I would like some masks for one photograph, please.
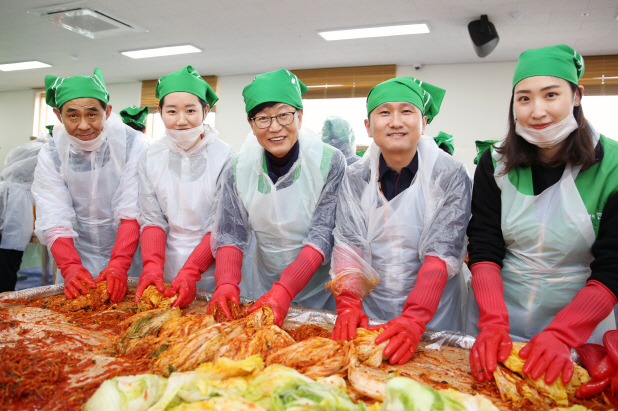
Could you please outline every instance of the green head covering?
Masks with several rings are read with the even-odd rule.
[[[262,103],[271,102],[285,103],[299,109],[303,109],[302,100],[302,96],[309,88],[298,79],[296,75],[285,69],[282,69],[257,75],[252,82],[243,89],[243,95],[247,114],[254,108]]]
[[[54,125],[53,127],[53,125],[49,125],[44,127],[49,131],[47,132],[51,135],[49,136],[53,136],[52,134]]]
[[[549,76],[558,77],[577,85],[578,81],[584,74],[584,60],[582,56],[570,47],[565,45],[558,45],[528,50],[520,54],[513,78],[513,87],[523,79],[534,76]]]
[[[106,88],[102,72],[99,68],[95,68],[93,76],[77,76],[64,78],[48,75],[45,78],[46,102],[50,107],[58,108],[68,101],[77,98],[94,98],[99,100],[106,104],[109,102],[109,95]]]
[[[438,113],[445,93],[445,90],[412,77],[399,77],[384,81],[371,89],[367,98],[367,114],[368,116],[377,106],[386,102],[399,101],[403,101],[411,103],[418,107],[427,118],[428,125]]]
[[[181,69],[159,78],[155,91],[155,97],[161,99],[171,92],[185,92],[193,94],[202,99],[212,108],[219,99],[208,83],[204,80],[192,66],[188,65]]]
[[[325,121],[322,129],[321,136],[324,143],[330,144],[331,140],[339,140],[349,145],[353,145],[355,140],[355,135],[349,123],[344,118],[336,116],[330,116]]]
[[[133,105],[119,112],[123,122],[128,125],[131,123],[135,125],[139,128],[144,128],[146,125],[146,118],[149,112],[148,107],[140,108],[134,105]]]
[[[454,151],[454,145],[453,136],[444,132],[440,131],[438,135],[434,138],[434,140],[438,146],[444,145],[448,148],[451,155],[453,155]]]
[[[480,158],[484,152],[492,146],[499,142],[499,140],[486,140],[482,141],[478,139],[475,143],[477,154],[477,155],[474,160],[474,164],[478,164]]]

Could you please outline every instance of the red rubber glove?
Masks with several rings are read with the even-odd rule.
[[[210,266],[214,261],[210,246],[211,232],[204,236],[202,240],[191,254],[177,275],[171,283],[170,287],[165,290],[164,297],[171,297],[179,292],[179,296],[171,307],[185,307],[191,303],[195,298],[197,288],[196,283],[200,280],[202,275]]]
[[[596,365],[605,360],[605,357],[607,357],[607,351],[602,345],[591,343],[587,343],[575,349],[578,354],[583,362],[584,366],[592,376],[592,371]],[[611,362],[609,358],[607,359]]]
[[[493,373],[496,369],[498,361],[503,362],[509,357],[512,347],[512,341],[509,335],[510,331],[508,313],[503,294],[503,283],[500,274],[500,268],[497,264],[490,262],[474,263],[471,268],[472,276],[472,284],[476,300],[479,307],[479,317],[478,326],[481,330],[470,352],[469,360],[473,376],[480,382],[494,380]]]
[[[89,288],[83,285],[82,280],[88,287],[96,288],[96,284],[91,275],[83,266],[80,258],[75,248],[73,239],[61,237],[54,241],[51,250],[53,256],[59,268],[64,279],[64,292],[67,299],[77,298],[80,294],[86,295]]]
[[[357,327],[368,328],[368,318],[364,313],[362,309],[362,300],[355,294],[348,290],[344,290],[336,298],[337,319],[331,335],[331,339],[336,340],[352,340],[356,338],[357,331]]]
[[[369,327],[370,330],[385,329],[375,340],[376,345],[391,339],[384,351],[383,355],[389,358],[389,363],[402,365],[411,359],[425,329],[427,324],[434,316],[448,278],[446,264],[439,257],[427,256],[417,275],[415,285],[407,298],[401,315],[384,324]]]
[[[241,280],[241,271],[243,254],[237,247],[231,246],[223,246],[218,249],[217,254],[215,272],[215,277],[216,287],[209,303],[208,310],[210,314],[217,304],[228,319],[232,317],[228,307],[227,302],[230,301],[240,304],[240,297],[239,299],[240,290],[238,286]]]
[[[544,381],[550,385],[562,372],[562,381],[566,384],[570,381],[574,371],[573,362],[571,356],[571,347],[577,347],[583,344],[590,336],[598,324],[610,314],[618,300],[610,290],[599,282],[593,280],[587,282],[586,286],[577,293],[572,302],[559,312],[549,325],[541,332],[533,337],[529,343],[518,353],[521,358],[526,359],[522,371],[529,374],[532,379],[537,379],[545,373]]]
[[[301,251],[295,260],[285,268],[282,273],[279,281],[274,283],[271,289],[253,304],[248,311],[249,314],[266,305],[270,306],[274,314],[274,324],[281,327],[289,309],[290,304],[292,300],[308,283],[324,259],[321,253],[307,244]]]
[[[163,279],[163,273],[165,258],[165,254],[166,236],[164,230],[156,226],[149,226],[143,229],[141,239],[141,249],[143,264],[143,269],[140,276],[135,298],[135,302],[137,303],[145,289],[150,285],[155,285],[158,291],[162,293],[166,290]]]
[[[96,284],[102,281],[107,281],[107,292],[112,302],[117,303],[121,301],[125,296],[127,291],[127,272],[131,265],[134,254],[137,248],[140,235],[140,227],[136,220],[126,220],[122,219],[118,231],[116,241],[112,250],[110,260],[107,266],[100,272],[98,277],[94,280]]]

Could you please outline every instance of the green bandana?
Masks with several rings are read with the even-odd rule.
[[[418,107],[427,118],[427,124],[430,124],[433,119],[439,112],[440,108],[445,92],[445,90],[411,77],[399,77],[384,81],[371,89],[367,98],[367,116],[379,105],[387,102],[400,101],[408,102]]]
[[[94,98],[99,100],[106,104],[109,102],[109,95],[106,88],[102,72],[99,68],[95,68],[93,76],[77,76],[64,78],[48,75],[45,78],[46,101],[48,105],[55,108],[59,108],[68,101],[77,98]]]
[[[49,135],[52,136],[53,128],[55,126],[51,125],[46,126],[45,127],[48,131]]]
[[[159,78],[155,91],[155,97],[161,99],[171,92],[185,92],[193,94],[202,99],[212,108],[219,99],[208,83],[204,80],[192,66],[188,65],[181,69]]]
[[[444,132],[440,131],[438,135],[434,138],[434,140],[438,146],[445,145],[449,150],[451,155],[453,155],[454,151],[454,145],[453,136]]]
[[[291,72],[285,69],[280,70],[264,73],[256,76],[252,82],[243,89],[243,95],[247,114],[254,108],[262,103],[271,102],[284,103],[299,109],[303,109],[302,100],[302,96],[309,88]]]
[[[484,152],[492,146],[499,142],[499,140],[486,140],[482,141],[480,140],[476,140],[475,143],[476,147],[477,155],[474,160],[474,164],[478,164],[480,158]]]
[[[355,135],[349,123],[344,118],[336,116],[330,116],[325,121],[321,132],[322,141],[329,144],[332,139],[336,139],[351,145],[354,144],[355,139]]]
[[[565,45],[558,45],[541,48],[528,50],[520,54],[513,78],[513,87],[523,79],[534,76],[551,76],[563,79],[577,85],[578,81],[584,74],[584,60],[582,56],[570,47]]]
[[[123,123],[128,124],[132,123],[140,128],[144,128],[146,124],[146,118],[149,112],[148,107],[140,108],[134,105],[133,105],[119,112],[122,119]]]

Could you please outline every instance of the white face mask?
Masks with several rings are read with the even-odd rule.
[[[193,146],[204,132],[204,125],[202,124],[196,127],[184,130],[166,129],[166,135],[170,137],[175,143],[178,147],[186,151]]]
[[[91,140],[84,141],[77,138],[67,133],[70,143],[76,148],[80,150],[90,152],[98,150],[104,141],[105,139],[105,132],[103,129],[100,134],[95,138]]]
[[[572,112],[564,120],[542,129],[537,129],[530,127],[524,127],[516,120],[516,127],[515,129],[516,133],[530,143],[542,148],[550,148],[554,147],[563,141],[575,130],[576,130],[579,126]]]

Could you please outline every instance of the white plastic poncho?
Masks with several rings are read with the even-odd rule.
[[[95,279],[107,265],[116,239],[117,230],[121,219],[137,219],[139,215],[138,192],[138,162],[147,145],[144,135],[123,124],[119,116],[113,112],[104,124],[104,141],[96,151],[88,152],[77,149],[71,145],[65,128],[61,124],[54,126],[53,137],[40,151],[32,191],[36,204],[35,233],[41,242],[51,248],[55,239],[62,237],[74,237],[75,246],[84,266]],[[139,276],[141,269],[140,252],[136,251],[128,275]],[[56,282],[63,282],[62,276],[56,276]]]
[[[230,147],[219,138],[216,130],[206,124],[203,137],[196,146],[187,151],[180,148],[167,136],[151,145],[143,155],[139,167],[140,189],[139,201],[141,212],[139,222],[142,230],[148,226],[157,226],[164,230],[167,236],[166,243],[164,274],[164,281],[170,282],[174,279],[193,251],[207,233],[211,232],[215,211],[215,197],[218,180],[224,165],[232,153]],[[205,290],[214,290],[215,286],[214,277],[215,263],[202,276],[197,286]]]
[[[33,211],[34,201],[31,191],[38,153],[49,138],[49,134],[42,133],[36,139],[11,150],[7,156],[4,169],[0,175],[0,232],[2,236],[0,248],[25,251],[31,239],[34,227],[34,216]]]
[[[591,273],[590,264],[594,258],[591,251],[596,235],[586,207],[574,180],[582,167],[567,164],[559,181],[538,195],[526,195],[521,193],[508,177],[503,175],[504,163],[501,154],[494,150],[491,154],[496,162],[494,177],[501,192],[501,225],[506,248],[501,275],[504,287],[504,299],[509,312],[510,337],[516,341],[527,341],[546,328],[557,314],[572,301],[575,296],[584,286]],[[601,344],[604,332],[617,328],[613,312],[597,325],[587,342]],[[468,331],[477,332],[478,306],[472,293],[469,298]],[[593,146],[597,146],[599,134],[595,131]]]
[[[266,170],[264,150],[250,132],[238,156],[225,173],[212,239],[213,253],[220,247],[230,245],[239,248],[245,255],[251,239],[251,231],[256,235],[255,252],[253,256],[252,274],[254,298],[258,298],[270,289],[287,266],[293,262],[305,245],[309,245],[324,254],[324,261],[307,285],[292,301],[304,307],[334,309],[334,299],[330,293],[325,293],[324,286],[329,279],[328,270],[333,241],[332,235],[339,184],[345,172],[345,160],[342,153],[321,142],[315,133],[301,128],[299,135],[299,157],[288,172],[273,183]]]
[[[336,225],[334,232],[335,246],[333,261],[340,261],[349,258],[354,259],[353,266],[360,267],[369,279],[377,272],[381,283],[364,299],[363,308],[368,317],[388,321],[401,314],[407,297],[414,285],[417,274],[426,256],[436,256],[446,263],[449,278],[441,298],[436,314],[427,326],[436,329],[457,331],[463,328],[462,313],[466,300],[467,288],[460,271],[465,257],[467,240],[465,233],[470,217],[472,183],[463,165],[439,149],[431,138],[422,136],[417,147],[419,166],[411,186],[390,201],[386,200],[379,188],[378,180],[379,148],[373,143],[362,159],[348,168],[340,189]]]

